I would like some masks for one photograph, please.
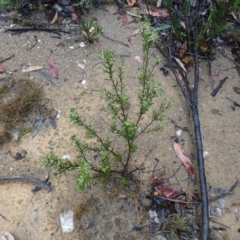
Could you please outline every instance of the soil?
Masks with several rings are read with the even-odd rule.
[[[158,176],[169,176],[181,165],[174,152],[172,137],[176,137],[176,131],[180,129],[172,123],[171,119],[181,126],[189,128],[188,132],[183,132],[180,138],[185,152],[191,158],[197,175],[197,162],[194,144],[192,117],[178,86],[172,73],[165,77],[160,70],[166,61],[164,57],[155,72],[155,80],[160,83],[165,92],[163,96],[174,101],[173,107],[167,112],[168,124],[163,132],[143,136],[139,141],[139,150],[134,157],[132,165],[141,164],[145,159],[145,171],[135,175],[138,181],[131,181],[125,188],[114,178],[104,188],[94,184],[83,192],[76,192],[75,187],[76,172],[70,172],[58,179],[50,178],[52,191],[48,192],[44,189],[34,193],[31,191],[35,186],[28,182],[18,181],[6,181],[0,183],[1,194],[0,209],[0,236],[9,231],[17,239],[31,240],[52,239],[63,239],[67,240],[82,239],[148,239],[148,232],[149,216],[145,208],[149,203],[144,197],[157,159],[159,159],[156,169],[161,169],[154,174]],[[84,139],[84,131],[69,122],[69,110],[74,107],[77,111],[95,126],[101,134],[106,135],[110,117],[109,111],[100,95],[99,88],[109,86],[99,65],[93,66],[99,60],[98,51],[104,48],[112,50],[118,55],[130,55],[124,58],[126,62],[125,73],[126,89],[133,97],[130,107],[132,117],[136,105],[137,81],[136,76],[137,68],[141,65],[134,56],[141,56],[141,40],[139,35],[135,36],[132,41],[134,46],[130,47],[102,36],[92,44],[85,41],[77,26],[64,26],[65,30],[70,30],[72,34],[63,34],[61,39],[52,38],[55,34],[43,32],[27,32],[20,35],[14,35],[3,31],[10,27],[11,21],[2,19],[0,23],[1,59],[15,54],[14,58],[4,63],[6,70],[0,77],[1,82],[7,81],[9,76],[17,77],[22,76],[39,84],[43,89],[48,109],[54,109],[60,113],[60,118],[56,120],[56,129],[52,128],[49,122],[45,121],[35,137],[30,140],[30,132],[19,139],[3,145],[0,155],[0,176],[15,175],[27,175],[44,180],[53,170],[44,168],[40,163],[40,159],[48,153],[49,141],[52,140],[55,151],[58,156],[68,155],[73,161],[77,154],[70,140],[71,136],[75,135],[80,139]],[[199,108],[204,151],[209,152],[209,157],[205,159],[205,165],[209,197],[217,195],[210,189],[220,187],[227,190],[232,186],[239,174],[239,135],[240,111],[237,107],[233,108],[233,102],[229,101],[226,97],[240,103],[240,96],[233,91],[233,86],[240,87],[239,76],[232,62],[217,53],[216,60],[211,62],[212,70],[225,69],[218,77],[214,77],[213,83],[209,76],[208,63],[202,60],[200,64]],[[211,222],[211,226],[220,227],[224,224],[229,227],[224,231],[213,231],[217,239],[239,239],[239,206],[231,206],[233,201],[240,199],[240,189],[238,184],[233,194],[225,197],[226,204],[223,208],[216,202],[211,202],[211,206],[220,208],[222,215],[214,218],[219,224]],[[137,23],[122,26],[122,22],[114,6],[105,6],[108,11],[100,10],[92,10],[87,17],[95,17],[102,28],[105,36],[128,44],[127,37],[137,29]],[[53,78],[54,86],[36,72],[22,73],[22,69],[31,66],[43,66],[45,72],[53,77],[52,72],[46,61],[49,57],[55,64],[59,72],[59,79]],[[182,187],[186,192],[198,190],[198,181],[191,183],[188,179],[186,170],[182,167],[171,181],[172,186]],[[74,212],[75,226],[73,233],[63,234],[61,229],[60,214],[70,210]],[[6,151],[10,150],[14,154],[23,149],[27,151],[26,157],[21,160],[17,161]],[[211,92],[226,75],[228,79],[216,96],[212,97]],[[133,226],[143,226],[142,231],[132,231]],[[124,147],[120,140],[115,139],[115,143],[119,148]],[[84,69],[79,68],[78,63],[84,63],[85,59],[87,64]],[[157,49],[153,49],[152,57],[159,55]],[[85,42],[85,47],[80,47],[80,42]],[[37,38],[37,43],[35,47],[31,48]],[[134,20],[128,15],[128,22]],[[231,52],[227,51],[228,56],[231,57]]]

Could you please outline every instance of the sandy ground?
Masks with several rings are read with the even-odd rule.
[[[70,139],[74,134],[80,139],[85,137],[83,131],[69,122],[69,111],[72,107],[76,108],[79,114],[86,117],[102,134],[106,134],[106,130],[110,117],[109,112],[100,96],[99,89],[108,84],[99,65],[92,67],[99,58],[98,51],[103,48],[108,48],[120,55],[131,54],[125,58],[126,64],[125,70],[127,91],[133,95],[137,92],[136,70],[140,63],[135,60],[134,56],[141,56],[140,36],[136,36],[133,40],[134,47],[129,48],[124,45],[100,36],[98,42],[91,44],[85,42],[86,46],[82,48],[78,45],[84,40],[77,30],[72,34],[63,34],[61,40],[52,38],[53,34],[38,32],[29,32],[18,35],[12,35],[3,31],[11,25],[9,21],[0,20],[0,42],[2,59],[15,53],[15,58],[4,63],[7,72],[0,75],[1,82],[10,74],[17,76],[21,75],[39,83],[44,90],[45,96],[48,100],[47,107],[62,111],[55,130],[46,122],[35,137],[29,141],[30,134],[23,136],[20,140],[4,145],[2,149],[8,149],[15,153],[24,148],[27,152],[27,157],[17,162],[8,154],[0,153],[0,175],[27,175],[42,179],[51,173],[51,169],[46,169],[40,165],[40,159],[48,153],[48,145],[49,139],[53,141],[56,153],[60,156],[67,154],[72,160],[77,156]],[[0,183],[0,236],[8,231],[18,239],[26,240],[55,239],[73,240],[78,239],[147,239],[147,227],[140,232],[130,230],[137,225],[146,225],[148,221],[148,213],[144,210],[147,202],[143,197],[147,189],[150,172],[156,163],[154,159],[159,158],[158,168],[165,168],[166,177],[175,171],[180,164],[174,153],[172,137],[176,135],[177,128],[168,119],[168,126],[163,132],[142,137],[139,141],[139,150],[134,157],[134,164],[141,163],[145,158],[148,152],[152,150],[145,163],[145,173],[137,174],[140,184],[132,183],[126,189],[118,184],[111,184],[104,190],[94,185],[80,193],[75,191],[75,179],[76,173],[72,172],[59,179],[50,179],[53,190],[49,192],[42,190],[35,193],[30,192],[35,186],[29,183],[17,181]],[[233,102],[227,101],[226,96],[240,103],[240,97],[232,90],[232,86],[240,86],[239,77],[235,69],[230,69],[221,73],[218,77],[214,77],[215,82],[213,85],[208,74],[208,64],[202,60],[200,64],[201,70],[201,79],[199,93],[199,107],[204,150],[209,152],[209,156],[205,161],[209,197],[216,195],[209,189],[219,187],[227,189],[231,187],[239,173],[239,129],[240,109],[233,110]],[[156,80],[161,83],[165,92],[164,97],[173,99],[174,105],[167,115],[182,127],[188,127],[190,134],[184,131],[181,137],[186,154],[190,156],[197,170],[192,127],[192,120],[189,110],[172,74],[165,77],[159,69],[165,62],[164,58],[156,71]],[[231,207],[232,202],[240,198],[240,190],[238,185],[233,194],[224,198],[227,203],[222,209],[216,201],[210,205],[221,208],[222,215],[214,220],[229,227],[226,231],[214,231],[219,239],[229,239],[234,240],[239,238],[239,206]],[[127,43],[126,37],[132,34],[137,27],[135,23],[124,27],[118,15],[114,15],[116,8],[107,5],[108,12],[98,10],[92,11],[90,15],[96,17],[106,36]],[[54,79],[55,85],[51,85],[36,72],[26,73],[21,72],[23,68],[31,65],[43,66],[48,74],[52,75],[51,69],[47,65],[46,60],[49,56],[59,69],[59,79]],[[75,231],[66,235],[62,233],[59,215],[70,210],[75,213]],[[198,183],[193,184],[188,182],[186,170],[182,167],[175,178],[170,182],[174,185],[182,186],[185,191],[198,189]],[[217,60],[212,62],[212,69],[234,67],[230,61],[217,54]],[[212,90],[224,76],[229,76],[227,81],[215,98],[211,96]],[[78,65],[84,60],[88,61],[84,71]],[[33,44],[35,34],[39,42],[35,47],[29,50]],[[211,222],[211,226],[220,227],[222,226]],[[158,55],[156,48],[152,55]],[[130,107],[134,108],[134,99]],[[160,176],[162,171],[155,173]],[[115,142],[121,147],[121,142]],[[232,57],[229,50],[228,55]]]

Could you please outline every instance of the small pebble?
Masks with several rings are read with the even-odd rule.
[[[222,216],[222,212],[221,209],[217,208],[212,208],[210,207],[209,213],[211,214],[209,215],[216,216],[217,217]]]
[[[57,110],[57,112],[56,119],[60,119],[61,111],[62,110]]]
[[[223,209],[225,206],[226,201],[225,200],[221,198],[222,199],[218,199],[217,201]]]
[[[209,156],[209,152],[208,151],[204,151],[203,154],[204,159],[207,159]]]
[[[70,156],[68,155],[63,155],[62,158],[64,160],[70,160]]]
[[[179,136],[181,136],[183,131],[182,130],[178,130],[177,132],[176,130],[176,135]]]
[[[157,235],[156,238],[156,240],[168,240],[162,235]]]
[[[82,42],[78,45],[82,48],[86,46],[84,42]]]

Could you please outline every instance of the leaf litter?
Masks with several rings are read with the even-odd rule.
[[[52,71],[55,77],[58,78],[58,71],[55,65],[51,59],[49,58],[46,60],[48,64],[52,69]]]
[[[195,180],[195,175],[192,163],[190,159],[185,155],[183,150],[180,145],[175,142],[174,143],[174,149],[177,156],[185,167],[188,173],[191,180]]]
[[[23,73],[30,72],[42,69],[44,67],[40,66],[30,66],[30,67],[22,69],[22,71]]]

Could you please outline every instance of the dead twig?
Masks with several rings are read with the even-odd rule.
[[[3,219],[7,221],[7,218],[1,214],[0,215]]]
[[[231,195],[233,191],[237,186],[239,184],[239,180],[237,179],[233,185],[232,185],[228,191],[228,192],[222,194],[211,198],[208,200],[208,202],[212,202],[218,200],[220,198],[227,196],[227,195]]]
[[[110,38],[106,36],[102,33],[102,36],[107,39],[111,41],[112,41],[122,44],[127,47],[129,47],[129,45],[120,41]]]
[[[179,171],[182,166],[182,164],[180,164],[180,166],[176,169],[178,170],[174,171],[174,173],[168,177],[166,178],[162,178],[163,180],[167,180],[171,178]]]
[[[53,33],[61,36],[60,32],[68,34],[71,34],[69,33],[71,32],[60,29],[42,28],[44,27],[33,27],[29,28],[15,28],[7,29],[3,32],[13,32],[15,34],[19,34],[30,31],[41,31]]]
[[[228,76],[226,77],[220,81],[219,85],[215,88],[211,94],[214,98],[218,92],[225,82],[227,80]]]
[[[221,226],[225,227],[226,228],[231,228],[228,226],[218,222],[212,218],[210,218],[210,221],[220,225]]]
[[[240,104],[233,100],[227,97],[224,97],[227,99],[233,102],[234,106],[239,107],[240,107]]]
[[[168,201],[180,203],[189,204],[194,204],[194,202],[188,202],[181,200],[175,199],[171,199],[162,197],[158,197],[157,195],[157,199],[158,198]]]
[[[9,60],[15,56],[13,53],[11,56],[1,60],[0,58],[0,64],[5,62]]]
[[[0,181],[17,180],[23,180],[31,182],[37,185],[38,186],[39,186],[46,189],[49,193],[52,189],[49,183],[45,181],[40,180],[29,176],[2,176],[1,178],[0,176]]]

